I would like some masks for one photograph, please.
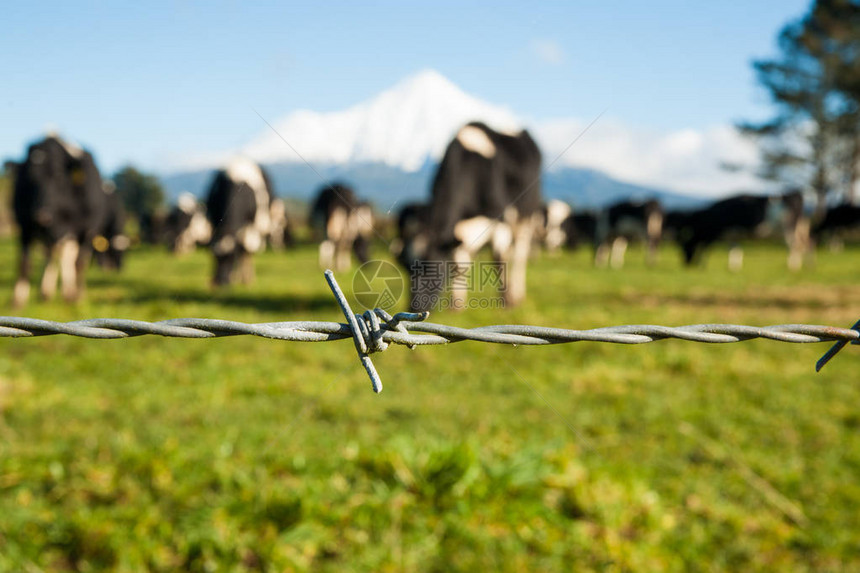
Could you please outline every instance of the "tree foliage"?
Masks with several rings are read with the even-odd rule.
[[[13,225],[12,221],[13,219],[11,206],[12,202],[12,176],[5,167],[0,173],[0,237],[5,237],[11,234]]]
[[[112,178],[116,186],[116,191],[122,199],[124,206],[128,212],[139,218],[144,215],[151,214],[164,204],[165,194],[160,181],[153,175],[144,173],[129,165],[120,169]]]
[[[804,17],[788,24],[780,31],[778,42],[779,54],[778,58],[755,61],[753,65],[759,82],[768,92],[776,110],[775,116],[761,123],[744,123],[739,126],[742,132],[759,139],[762,155],[762,177],[788,186],[805,188],[814,192],[822,206],[828,195],[835,193],[850,199],[858,179],[858,162],[860,158],[860,16],[860,3],[854,0],[816,0]]]

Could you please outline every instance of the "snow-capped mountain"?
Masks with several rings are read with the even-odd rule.
[[[212,155],[189,157],[163,179],[171,198],[184,188],[201,195],[207,174],[236,155],[244,155],[265,164],[273,171],[278,192],[306,199],[324,182],[319,177],[342,179],[356,187],[359,194],[385,207],[399,201],[426,197],[435,164],[458,129],[467,122],[480,120],[499,130],[529,129],[544,154],[544,195],[548,198],[562,198],[582,205],[600,205],[628,196],[660,196],[674,204],[730,193],[739,189],[754,189],[759,185],[748,172],[732,173],[719,168],[721,162],[737,165],[751,165],[758,154],[753,143],[744,139],[729,125],[664,132],[632,127],[612,118],[560,118],[537,121],[526,120],[506,107],[486,102],[465,92],[435,70],[424,70],[408,77],[374,97],[337,112],[300,110],[271,121],[247,144]]]
[[[269,129],[242,148],[241,152],[263,163],[296,162],[302,159],[283,141],[282,136],[308,162],[321,164],[380,163],[409,172],[417,171],[427,160],[440,158],[452,137],[463,124],[475,120],[484,121],[497,129],[510,130],[523,128],[521,123],[508,108],[487,103],[467,94],[436,71],[426,70],[409,77],[373,98],[342,111],[323,113],[305,110],[295,112],[272,124],[276,133]]]

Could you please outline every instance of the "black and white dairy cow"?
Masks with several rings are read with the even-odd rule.
[[[586,243],[590,244],[596,251],[597,245],[597,231],[600,214],[593,211],[583,211],[571,214],[562,222],[561,229],[564,235],[564,247],[572,249],[578,248],[581,244]]]
[[[609,265],[614,268],[621,268],[624,263],[624,258],[628,244],[633,241],[644,242],[647,250],[646,261],[649,265],[655,263],[663,228],[663,209],[658,200],[649,200],[645,201],[620,201],[610,206],[599,214],[595,232],[595,265],[600,266]]]
[[[732,244],[729,254],[729,269],[736,271],[741,269],[743,262],[743,252],[738,243],[742,238],[771,236],[780,232],[789,249],[787,264],[793,271],[800,267],[809,248],[810,226],[809,220],[804,213],[803,199],[801,192],[791,192],[781,195],[772,196],[750,195],[738,195],[717,201],[705,208],[685,213],[673,212],[669,220],[676,239],[682,248],[685,264],[690,265],[699,261],[705,248],[718,241],[726,241]]]
[[[17,278],[14,289],[13,304],[20,307],[29,299],[31,246],[37,242],[44,244],[47,251],[47,260],[41,283],[41,295],[49,300],[56,292],[58,279],[62,279],[62,294],[66,300],[75,300],[80,296],[84,287],[84,273],[92,254],[92,241],[99,234],[106,210],[106,202],[101,177],[91,153],[53,134],[29,146],[24,162],[17,166],[13,196],[13,210],[20,233],[20,255]]]
[[[645,243],[647,250],[646,261],[652,265],[656,260],[656,252],[662,237],[664,215],[660,203],[654,199],[647,201],[620,201],[601,211],[586,211],[568,215],[560,225],[560,236],[563,245],[569,248],[575,248],[583,243],[590,243],[594,250],[594,262],[596,266],[610,265],[614,268],[622,268],[628,243],[635,241]]]
[[[541,219],[541,154],[532,137],[524,130],[514,134],[500,133],[479,122],[472,122],[461,128],[446,150],[433,181],[425,228],[412,239],[411,244],[404,244],[402,260],[411,274],[411,309],[427,310],[436,304],[446,284],[448,271],[460,274],[483,245],[491,244],[494,257],[504,268],[502,295],[507,305],[514,305],[522,301],[526,292],[526,265],[533,237]],[[453,309],[465,308],[466,289],[462,281],[454,281],[451,287]],[[441,280],[424,280],[427,271],[442,272]]]
[[[844,235],[860,233],[860,206],[849,203],[844,203],[829,208],[821,219],[813,226],[812,235],[818,245],[823,240],[827,239],[832,250],[838,250],[842,248]]]
[[[270,208],[275,195],[271,182],[265,171],[256,163],[246,158],[236,158],[225,168],[216,173],[209,189],[206,202],[206,213],[212,227],[211,249],[215,258],[214,286],[224,286],[231,284],[235,270],[241,283],[250,283],[254,277],[252,255],[264,249],[271,227]]]
[[[320,189],[311,208],[309,219],[316,238],[319,242],[319,263],[322,268],[332,268],[339,271],[347,270],[351,265],[351,254],[354,250],[361,264],[368,261],[368,245],[373,233],[373,213],[369,205],[359,201],[353,189],[344,183],[336,182],[325,186]]]
[[[199,246],[209,245],[212,237],[212,226],[206,215],[206,208],[198,202],[194,195],[188,192],[183,192],[179,196],[176,204],[167,215],[164,226],[164,238],[170,251],[178,255],[183,255],[192,252]]]

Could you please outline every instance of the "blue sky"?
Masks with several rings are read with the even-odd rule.
[[[797,0],[698,2],[656,1],[558,2],[529,8],[523,3],[479,3],[437,2],[418,8],[395,2],[351,3],[136,2],[132,3],[15,3],[5,6],[0,46],[4,61],[0,85],[0,158],[21,157],[26,143],[40,135],[49,124],[94,150],[103,169],[109,172],[127,160],[154,170],[169,156],[241,145],[266,128],[253,110],[274,119],[301,108],[325,111],[341,109],[374,95],[415,71],[433,67],[472,95],[507,106],[523,116],[541,120],[556,117],[592,118],[605,109],[613,120],[645,130],[700,129],[767,114],[766,97],[755,85],[750,60],[775,53],[775,37],[782,24],[805,13],[809,3]]]

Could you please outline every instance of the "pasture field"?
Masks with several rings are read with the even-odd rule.
[[[413,350],[397,346],[374,358],[386,390],[375,396],[350,342],[288,343],[245,337],[185,341],[152,336],[103,342],[57,336],[32,339],[0,339],[0,571],[289,571],[293,570],[456,571],[592,570],[613,571],[860,571],[860,352],[850,345],[818,375],[813,364],[830,344],[794,345],[767,340],[715,346],[674,340],[630,347],[586,342],[548,347],[513,348],[468,342]],[[518,309],[434,314],[430,320],[462,326],[514,323],[580,328],[639,323],[674,325],[717,322],[763,325],[801,322],[849,327],[860,315],[860,247],[819,255],[815,268],[799,273],[786,272],[784,249],[765,245],[749,247],[743,273],[725,270],[725,250],[715,249],[704,268],[682,269],[675,247],[665,246],[656,269],[645,268],[642,253],[632,250],[624,270],[593,269],[586,252],[536,256],[529,269],[529,299]],[[178,260],[155,248],[134,251],[120,276],[92,269],[86,301],[74,305],[34,302],[19,314],[61,321],[100,316],[155,320],[179,317],[213,317],[255,322],[301,319],[343,320],[309,247],[257,257],[257,284],[217,294],[208,289],[210,261],[205,251]],[[0,242],[0,283],[7,315],[15,260],[14,244]],[[350,296],[352,273],[341,273],[340,284]]]

